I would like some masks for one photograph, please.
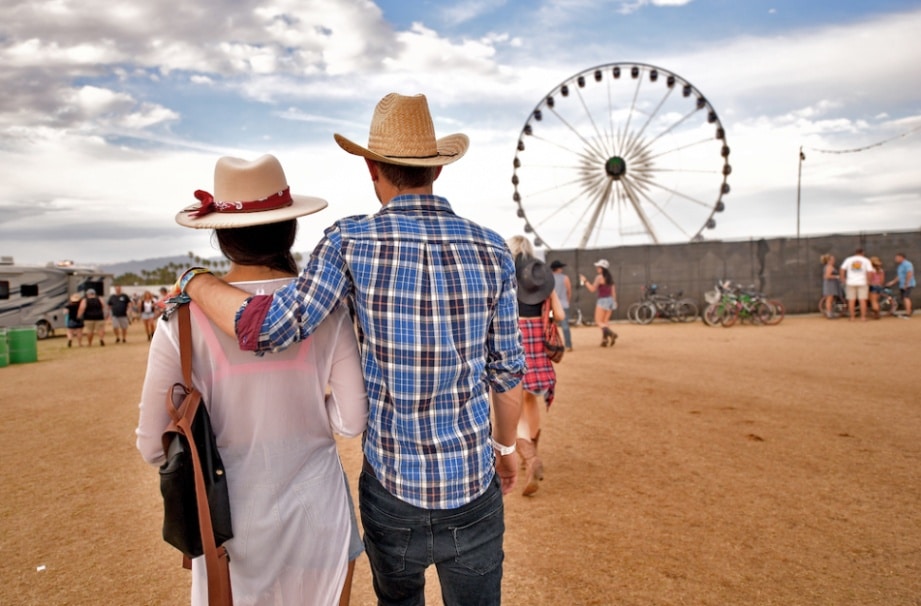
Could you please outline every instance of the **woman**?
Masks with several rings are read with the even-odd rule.
[[[823,272],[823,310],[827,318],[832,318],[834,315],[834,301],[835,297],[840,295],[841,285],[839,278],[838,269],[835,263],[835,257],[830,254],[823,254],[820,258],[820,262],[824,265]]]
[[[193,379],[208,407],[228,479],[234,537],[225,543],[229,555],[232,590],[235,606],[288,604],[328,606],[338,602],[346,587],[353,537],[354,513],[350,517],[349,493],[337,451],[333,432],[352,438],[366,428],[368,407],[353,324],[345,306],[332,313],[312,336],[283,351],[258,357],[240,350],[237,341],[221,332],[191,303]],[[319,211],[327,205],[322,199],[290,194],[281,165],[270,155],[251,162],[233,158],[220,158],[215,169],[215,202],[207,192],[195,192],[202,203],[178,213],[176,221],[186,227],[213,228],[222,252],[232,263],[225,279],[254,294],[272,292],[296,277],[298,270],[290,250],[297,231],[296,217]],[[170,420],[163,401],[173,384],[182,380],[176,318],[161,322],[152,339],[140,406],[137,445],[147,462],[157,465],[164,461],[160,436]],[[207,604],[207,582],[203,558],[193,560],[192,605]],[[228,213],[237,204],[244,212]]]
[[[872,312],[875,319],[880,319],[880,295],[883,291],[885,280],[885,271],[881,259],[875,255],[870,258],[872,269],[868,274],[869,296],[869,300]]]
[[[72,347],[72,340],[76,339],[79,347],[82,347],[84,321],[78,317],[82,298],[79,293],[73,293],[65,307],[65,321],[67,332],[67,347]]]
[[[156,299],[154,298],[153,293],[149,291],[145,291],[138,305],[141,319],[144,325],[148,341],[151,341],[155,331],[157,317],[159,312]]]
[[[589,281],[584,275],[580,274],[580,283],[593,293],[597,293],[597,299],[595,311],[595,321],[602,331],[601,347],[614,346],[618,335],[609,328],[608,324],[613,311],[617,308],[616,295],[616,290],[613,278],[609,270],[609,262],[605,259],[600,259],[594,263],[596,270],[596,275],[594,281]]]
[[[554,290],[555,280],[552,272],[547,265],[535,258],[532,244],[524,236],[513,236],[507,243],[515,260],[518,285],[518,299],[519,321],[527,363],[527,371],[523,380],[523,390],[522,407],[518,425],[517,448],[525,469],[523,495],[530,496],[536,492],[543,477],[543,464],[537,452],[537,446],[541,430],[541,413],[537,399],[542,397],[548,410],[554,399],[556,378],[554,367],[545,352],[543,342],[544,335],[542,313],[545,302],[549,300],[553,318],[563,318],[564,310]]]

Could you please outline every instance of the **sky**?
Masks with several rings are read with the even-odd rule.
[[[362,160],[341,150],[332,139],[336,132],[364,145],[374,106],[386,93],[426,94],[438,137],[463,131],[472,141],[465,158],[445,168],[434,188],[461,214],[506,236],[529,233],[551,248],[687,241],[688,237],[731,240],[865,231],[916,230],[921,223],[921,49],[921,2],[898,0],[815,2],[796,0],[416,0],[201,0],[189,3],[83,0],[4,0],[0,32],[0,255],[35,264],[64,260],[102,264],[174,255],[219,256],[209,231],[178,227],[173,218],[198,189],[212,190],[214,164],[221,155],[252,159],[270,152],[282,161],[292,192],[325,197],[328,209],[301,219],[297,250],[309,252],[327,226],[341,216],[374,213],[379,207]],[[602,171],[606,157],[623,157],[631,179],[650,169],[635,198],[602,196],[586,186],[567,137],[588,147],[603,139],[612,144],[590,168]],[[693,87],[689,103],[700,97],[705,107],[685,120],[680,96],[648,76],[652,69]],[[613,66],[644,66],[638,79],[612,78]],[[589,215],[597,230],[586,241],[572,244]],[[712,110],[726,137],[717,142],[707,115]],[[627,154],[625,140],[649,152],[642,160]],[[729,193],[720,194],[727,164]],[[652,208],[645,224],[636,207]],[[547,105],[548,96],[557,101],[558,116]],[[579,74],[590,83],[576,90]],[[563,99],[563,83],[575,93]]]

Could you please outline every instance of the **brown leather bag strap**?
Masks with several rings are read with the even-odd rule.
[[[181,363],[184,382],[188,391],[192,390],[191,370],[192,372],[192,351],[191,328],[189,304],[181,304],[178,309],[179,317],[179,340]]]
[[[191,382],[191,325],[188,304],[179,306],[179,338],[181,362],[187,395],[180,409],[183,417],[176,423],[188,439],[195,480],[197,508],[208,583],[208,598],[209,606],[232,606],[232,595],[229,571],[229,556],[225,547],[216,545],[201,463],[193,437],[191,425],[201,401],[201,395]]]

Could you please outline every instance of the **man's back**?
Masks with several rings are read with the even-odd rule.
[[[484,490],[492,478],[493,463],[491,450],[476,446],[489,443],[488,380],[507,388],[513,385],[522,369],[516,353],[520,351],[514,296],[514,266],[501,236],[453,214],[446,200],[433,196],[398,196],[375,215],[345,218],[337,223],[338,230],[328,234],[330,246],[340,247],[342,262],[352,281],[350,296],[358,320],[366,383],[372,405],[365,454],[382,482],[391,492],[416,505],[442,509],[455,507]]]

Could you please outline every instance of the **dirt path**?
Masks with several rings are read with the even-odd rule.
[[[620,337],[614,350],[598,348],[597,328],[574,329],[575,349],[559,366],[558,397],[545,419],[541,445],[547,476],[535,497],[508,496],[504,595],[506,604],[761,605],[855,604],[889,606],[921,604],[921,378],[918,371],[921,316],[909,321],[889,319],[861,324],[810,317],[789,318],[777,327],[708,328],[698,324],[618,325]],[[67,349],[62,338],[39,342],[39,362],[0,368],[0,405],[4,414],[0,437],[0,604],[73,605],[187,604],[189,575],[179,567],[179,557],[159,538],[160,508],[156,471],[143,463],[135,450],[133,433],[147,349],[134,324],[128,345]],[[352,604],[374,604],[367,562],[360,558]],[[341,452],[354,492],[360,461],[358,440],[342,441]],[[439,604],[436,579],[431,575],[429,604]]]

